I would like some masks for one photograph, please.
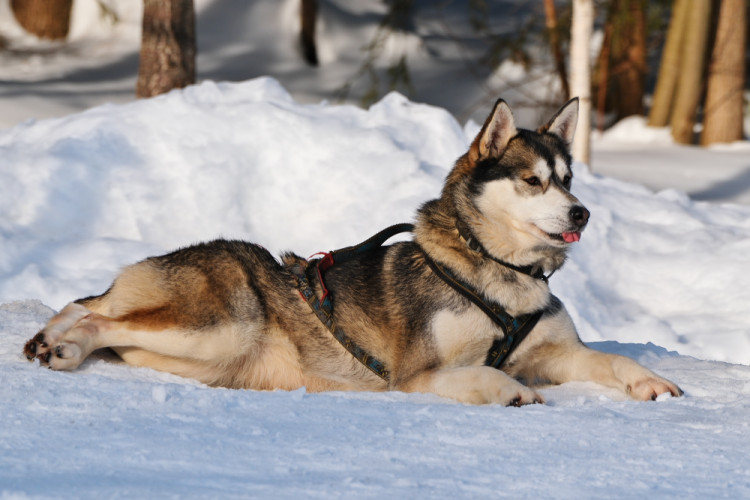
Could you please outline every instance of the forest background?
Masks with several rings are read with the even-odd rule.
[[[269,30],[265,45],[295,44],[298,66],[291,73],[309,73],[320,89],[310,98],[370,105],[393,89],[415,100],[445,107],[461,121],[479,118],[498,96],[513,95],[513,108],[530,111],[535,122],[573,95],[581,98],[583,112],[575,151],[577,159],[589,163],[588,128],[602,130],[629,116],[647,114],[650,127],[669,127],[675,143],[708,145],[744,139],[744,121],[748,114],[747,83],[748,3],[742,0],[571,0],[488,0],[444,1],[396,0],[356,2],[357,8],[332,0],[289,0],[283,3],[298,16],[293,36],[281,29]],[[197,82],[196,6],[192,0],[143,0],[140,56],[129,65],[137,74],[136,97],[149,97]],[[0,47],[12,53],[39,51],[44,56],[66,49],[74,4],[74,0],[9,0],[10,13],[25,32],[51,43],[25,48],[0,38]],[[346,35],[360,60],[354,73],[345,74],[333,64],[342,51],[319,46],[319,32],[347,15],[355,28],[378,18],[375,32],[352,29]],[[474,80],[474,86],[455,85],[455,90],[435,91],[435,86],[450,87],[452,82],[432,81],[423,59],[444,58],[458,64],[459,80]],[[102,17],[118,24],[122,9],[115,0],[96,0]],[[236,79],[254,78],[252,57],[237,58]],[[274,52],[268,48],[258,51],[272,67]],[[508,80],[508,65],[515,65],[518,77]],[[247,11],[247,5],[260,2],[247,2],[237,11]]]

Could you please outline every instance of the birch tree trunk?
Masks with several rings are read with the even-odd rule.
[[[195,82],[195,57],[196,53],[195,36],[195,20],[193,0],[144,0],[143,27],[138,78],[136,92],[136,97],[149,97],[163,93],[175,88],[182,88]]]
[[[719,142],[731,142],[743,139],[743,96],[745,77],[746,18],[747,14],[746,0],[723,0],[720,8],[718,24],[709,70],[701,144],[706,145]]]
[[[673,139],[678,143],[687,144],[692,143],[697,110],[703,88],[705,58],[710,28],[711,2],[707,0],[691,0],[687,19],[686,32],[682,46],[680,78],[676,93],[671,122]]]
[[[570,77],[571,97],[579,97],[579,109],[578,122],[572,150],[573,157],[578,161],[590,164],[590,156],[591,112],[592,105],[591,98],[591,75],[590,52],[590,41],[593,29],[594,13],[594,7],[593,0],[573,0],[572,7],[571,45],[570,66]]]

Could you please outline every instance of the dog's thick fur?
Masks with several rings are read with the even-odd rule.
[[[55,370],[74,370],[94,349],[111,348],[129,364],[170,372],[216,386],[265,390],[306,388],[310,391],[353,390],[429,392],[467,403],[529,404],[544,401],[530,385],[588,380],[620,390],[639,400],[653,399],[660,393],[682,394],[680,388],[626,357],[597,352],[582,345],[568,313],[543,281],[506,267],[499,260],[519,266],[537,265],[549,273],[562,266],[569,245],[578,240],[590,214],[569,191],[572,174],[569,148],[577,122],[578,102],[572,99],[538,132],[516,128],[509,106],[500,99],[466,154],[459,158],[448,176],[440,197],[423,205],[417,214],[413,241],[386,246],[330,268],[324,278],[333,295],[335,321],[358,345],[385,364],[391,375],[388,383],[371,372],[339,344],[301,299],[288,266],[301,259],[289,253],[280,264],[262,247],[245,242],[217,240],[148,259],[125,268],[104,294],[70,303],[25,345],[25,355]],[[504,334],[481,310],[438,278],[425,263],[425,253],[490,299],[503,305],[510,314],[518,315],[544,309],[542,318],[500,371],[483,365],[491,343]],[[471,250],[456,224],[465,226],[485,251]]]

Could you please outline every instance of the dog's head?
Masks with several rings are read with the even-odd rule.
[[[503,100],[498,100],[466,155],[461,158],[449,176],[446,187],[454,185],[461,194],[454,196],[459,216],[463,216],[480,242],[493,254],[513,254],[562,250],[578,240],[588,221],[589,212],[570,191],[572,177],[570,147],[574,136],[578,113],[578,99],[572,99],[555,114],[547,124],[534,131],[517,129],[511,110]]]

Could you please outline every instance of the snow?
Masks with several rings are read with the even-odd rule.
[[[673,144],[669,129],[646,127],[646,117],[633,116],[619,122],[595,140],[592,162],[597,172],[640,184],[657,191],[670,187],[685,192],[693,200],[740,203],[750,205],[750,144],[747,140],[728,144],[719,144],[706,148]]]
[[[750,367],[684,357],[651,345],[593,344],[596,348],[628,354],[679,383],[688,395],[645,403],[622,400],[619,394],[588,384],[573,384],[541,390],[548,404],[517,408],[464,406],[427,395],[353,393],[257,392],[208,388],[178,377],[95,359],[74,373],[48,371],[20,359],[18,349],[28,332],[40,327],[52,311],[35,300],[0,306],[0,368],[2,373],[0,425],[0,498],[133,498],[156,497],[191,498],[466,498],[489,497],[532,498],[742,498],[750,495],[750,469],[747,461]]]
[[[79,0],[74,48],[41,58],[2,60],[0,72],[25,67],[27,80],[1,89],[0,172],[0,443],[0,499],[149,497],[210,498],[480,498],[750,498],[748,410],[750,406],[750,188],[748,143],[704,149],[675,146],[665,131],[650,129],[639,119],[627,120],[594,141],[593,170],[576,163],[573,190],[593,215],[564,268],[551,278],[552,291],[564,301],[585,341],[598,350],[627,355],[679,384],[686,396],[641,403],[594,384],[575,383],[540,389],[548,404],[517,408],[465,406],[430,395],[391,393],[329,393],[237,391],[205,387],[197,382],[96,357],[72,373],[43,370],[21,356],[22,345],[68,300],[104,291],[120,267],[144,257],[220,236],[254,240],[276,253],[289,248],[306,255],[359,242],[389,224],[410,221],[419,204],[438,195],[445,175],[479,126],[474,122],[459,123],[452,112],[391,93],[369,109],[321,103],[318,94],[299,95],[311,76],[294,79],[281,62],[276,70],[292,83],[265,77],[234,83],[208,81],[149,100],[131,102],[124,89],[131,75],[72,84],[61,77],[70,61],[79,64],[77,75],[91,75],[104,59],[120,69],[139,12],[135,1],[111,2],[122,22],[109,25],[86,9],[94,0]],[[203,39],[215,56],[214,72],[247,49],[226,42],[250,14],[289,17],[291,3],[257,1],[244,6],[226,29]],[[373,13],[364,3],[325,3],[338,11],[330,19],[323,58],[348,67],[342,26],[355,9]],[[219,22],[221,1],[196,1],[205,22]],[[0,32],[9,33],[8,20],[0,0]],[[14,35],[13,42],[38,47],[40,42]],[[520,114],[521,126],[539,125]],[[357,24],[365,35],[374,27]]]

